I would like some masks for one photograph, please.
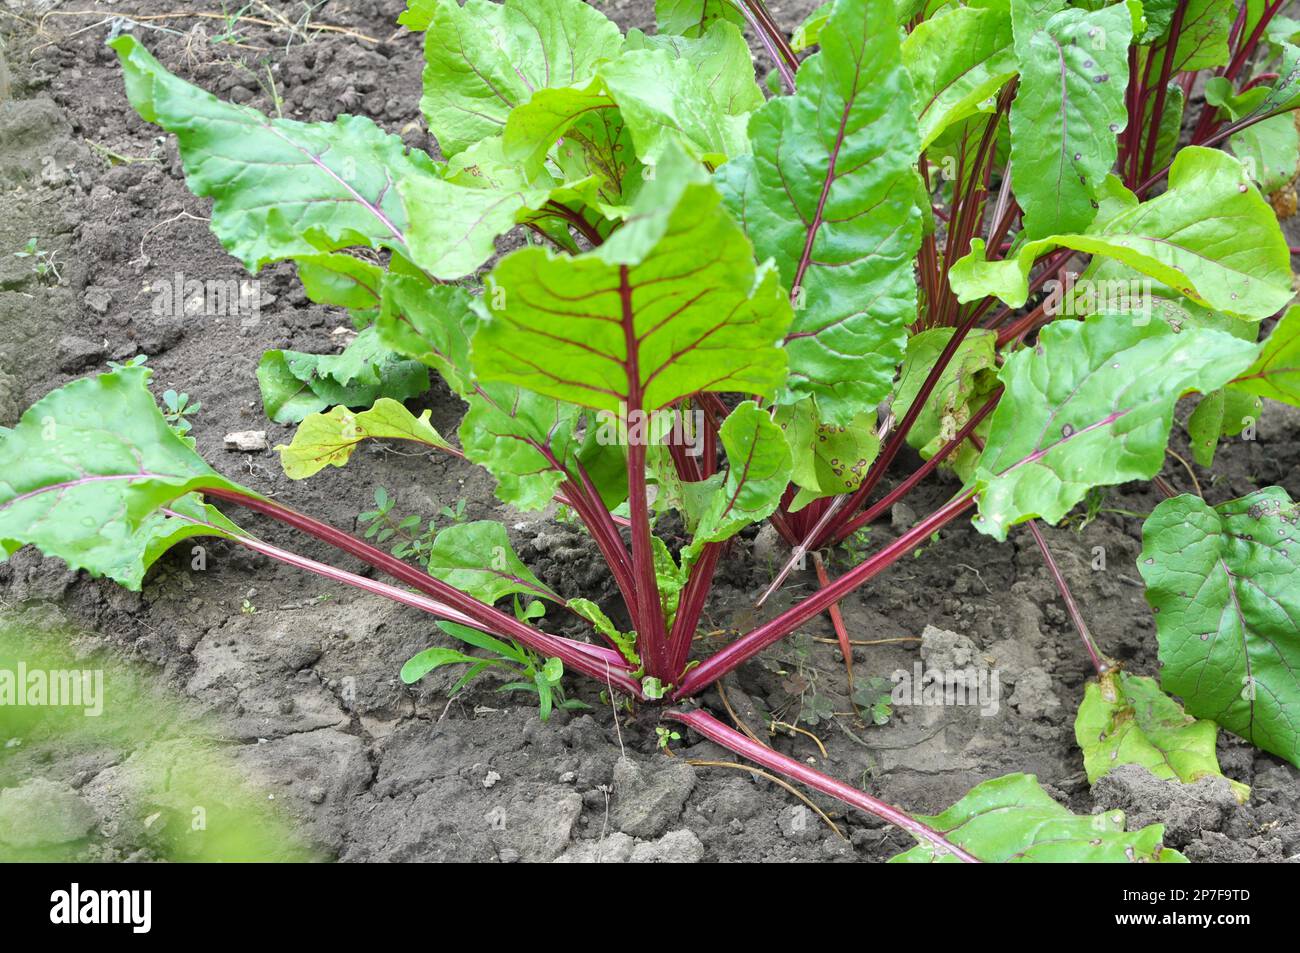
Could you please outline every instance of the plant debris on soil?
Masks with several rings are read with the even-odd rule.
[[[257,802],[271,801],[307,851],[342,861],[883,861],[912,845],[906,833],[811,793],[834,828],[786,790],[751,771],[707,764],[736,761],[724,748],[688,737],[663,754],[655,734],[585,687],[576,690],[591,709],[539,721],[536,708],[482,681],[449,700],[456,672],[438,672],[409,688],[397,676],[403,661],[443,637],[427,616],[348,591],[213,541],[201,553],[179,546],[152,571],[141,594],[77,574],[29,549],[0,564],[3,623],[68,647],[80,658],[115,659],[196,717]],[[418,111],[421,39],[395,26],[402,0],[325,2],[304,22],[300,3],[258,4],[279,15],[234,21],[179,14],[168,0],[124,0],[76,17],[38,1],[0,10],[0,278],[0,426],[54,387],[109,363],[147,354],[158,389],[183,389],[202,406],[191,419],[198,452],[252,489],[352,531],[381,485],[405,512],[432,518],[443,508],[505,522],[520,553],[547,584],[591,591],[609,583],[582,534],[495,503],[487,473],[449,457],[364,446],[348,478],[333,469],[305,482],[289,481],[268,446],[288,442],[294,429],[265,419],[254,373],[263,350],[338,351],[351,325],[345,312],[309,303],[288,263],[249,277],[207,229],[208,205],[187,191],[175,145],[128,107],[116,58],[103,41],[128,21],[168,69],[224,98],[299,120],[329,120],[346,111],[368,116],[415,148],[434,149]],[[1226,776],[1252,786],[1250,802],[1239,806],[1223,778],[1178,786],[1129,766],[1089,787],[1072,729],[1091,667],[1031,536],[1018,533],[1004,546],[958,522],[916,559],[899,563],[841,605],[854,649],[859,683],[923,661],[942,668],[982,663],[1001,672],[997,708],[896,706],[882,725],[865,719],[850,701],[831,623],[823,617],[746,665],[704,700],[715,711],[729,710],[771,746],[916,813],[941,811],[980,781],[1023,770],[1076,813],[1124,809],[1134,825],[1165,823],[1165,842],[1195,861],[1282,861],[1300,858],[1300,772],[1224,732],[1217,753]],[[188,816],[193,805],[134,794],[120,765],[166,752],[177,740],[161,731],[92,757],[78,740],[35,730],[27,737],[0,737],[0,855],[6,848],[6,813],[39,794],[64,860],[145,859],[163,855],[144,818]],[[1136,569],[1142,518],[1159,500],[1149,485],[1116,488],[1089,524],[1042,529],[1103,650],[1135,674],[1156,674],[1154,627]],[[707,638],[723,640],[778,612],[817,585],[813,569],[797,573],[762,611],[752,606],[786,556],[768,529],[744,534],[707,610]],[[1275,483],[1300,496],[1300,411],[1270,403],[1254,441],[1241,441],[1198,479],[1219,500]],[[170,313],[154,299],[186,280],[243,282],[257,296],[256,320]],[[938,480],[872,530],[872,546],[894,539],[956,488]],[[461,403],[439,380],[420,405],[443,434],[456,430]],[[652,3],[610,0],[601,9],[623,28],[652,26]],[[793,26],[817,4],[796,0],[769,6],[780,22]],[[18,252],[34,237],[58,272],[40,275]],[[259,522],[270,543],[288,541],[283,527]],[[305,554],[325,559],[326,546],[296,539]]]

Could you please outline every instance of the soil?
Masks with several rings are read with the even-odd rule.
[[[321,856],[348,861],[410,860],[883,861],[911,844],[884,823],[813,796],[843,833],[838,835],[784,790],[743,770],[689,765],[688,760],[734,761],[724,750],[689,735],[660,754],[651,724],[616,716],[598,690],[573,679],[573,694],[592,708],[539,721],[535,707],[485,681],[449,701],[450,671],[405,688],[396,673],[410,655],[445,638],[421,614],[326,584],[218,543],[207,548],[202,570],[184,547],[166,556],[134,594],[24,551],[0,566],[0,609],[44,645],[64,643],[81,658],[117,659],[203,725],[202,736],[257,803],[272,801],[299,841]],[[237,280],[246,277],[206,227],[207,205],[186,191],[174,143],[128,108],[108,32],[177,7],[168,0],[73,4],[95,15],[60,16],[61,3],[1,0],[0,25],[13,98],[0,100],[0,426],[54,387],[113,362],[148,354],[157,390],[181,389],[203,403],[192,431],[205,458],[258,491],[350,529],[383,485],[403,512],[431,516],[464,500],[466,517],[503,519],[521,553],[545,579],[574,593],[608,584],[584,538],[539,516],[499,506],[487,475],[453,459],[364,448],[347,468],[292,483],[272,452],[227,452],[227,432],[264,429],[272,446],[292,435],[263,416],[253,370],[266,348],[335,352],[347,315],[307,302],[289,265],[260,274],[261,320],[154,315],[151,288],[162,279]],[[772,717],[818,737],[778,729],[771,744],[887,800],[926,814],[946,807],[977,782],[1011,772],[1030,772],[1075,812],[1122,808],[1137,822],[1165,821],[1168,841],[1195,860],[1295,860],[1300,857],[1300,772],[1226,734],[1218,750],[1226,774],[1255,788],[1241,807],[1212,782],[1180,787],[1128,770],[1090,790],[1073,735],[1074,712],[1091,669],[1031,538],[1021,532],[1001,546],[963,523],[844,601],[845,622],[855,640],[910,639],[855,649],[857,678],[971,658],[999,669],[1003,694],[995,714],[964,707],[899,707],[884,726],[866,725],[851,711],[829,621],[822,618],[726,680],[729,705],[759,732]],[[345,111],[366,114],[416,147],[434,148],[419,116],[420,41],[394,26],[401,0],[337,0],[317,6],[313,21],[345,27],[380,41],[241,24],[234,42],[222,42],[225,24],[192,16],[140,21],[132,27],[171,70],[217,94],[273,111],[270,76],[287,118],[326,121]],[[79,859],[149,858],[160,853],[139,819],[187,812],[186,804],[130,791],[120,780],[120,766],[175,738],[136,738],[88,757],[82,747],[37,729],[0,747],[0,836],[6,793],[14,804],[25,791],[60,816],[61,855]],[[1088,525],[1044,530],[1101,646],[1134,673],[1156,674],[1154,628],[1135,569],[1142,515],[1158,502],[1149,486],[1118,487]],[[1233,441],[1198,479],[1215,502],[1274,483],[1300,495],[1300,413],[1270,405],[1253,441]],[[761,613],[751,607],[783,553],[766,531],[740,539],[707,612],[710,648],[791,603],[816,584],[811,573],[797,574]],[[873,548],[892,539],[955,489],[941,479],[921,488],[870,534]],[[455,433],[461,405],[439,382],[424,399],[442,433]],[[600,7],[624,27],[652,25],[650,0],[609,0]],[[338,562],[324,547],[238,513],[271,541]],[[59,277],[35,275],[31,260],[11,256],[32,236],[54,257]],[[814,2],[769,4],[779,22],[794,24]],[[280,1],[268,7],[297,22],[304,5]],[[1185,487],[1189,477],[1174,463],[1165,475]],[[726,719],[721,697],[710,692],[703,701]]]

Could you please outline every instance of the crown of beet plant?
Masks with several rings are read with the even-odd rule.
[[[622,595],[621,608],[550,590],[519,560],[499,523],[460,523],[394,555],[219,476],[153,402],[146,367],[128,366],[54,390],[0,436],[0,557],[26,545],[133,589],[169,545],[208,535],[429,613],[466,648],[430,647],[404,667],[407,682],[447,663],[467,666],[455,690],[490,666],[520,670],[546,713],[563,698],[561,674],[573,670],[767,767],[908,829],[919,843],[896,860],[1180,860],[1157,825],[1128,833],[1122,815],[1074,816],[1024,774],[983,782],[941,815],[915,818],[726,727],[690,701],[741,663],[796,630],[973,507],[976,528],[1001,540],[1019,523],[1035,536],[1097,670],[1076,722],[1089,779],[1132,761],[1177,782],[1217,773],[1217,725],[1300,765],[1300,547],[1297,505],[1277,486],[1214,507],[1159,478],[1177,400],[1203,394],[1188,425],[1198,461],[1208,466],[1219,438],[1253,425],[1262,397],[1300,404],[1300,314],[1290,309],[1258,339],[1293,296],[1288,247],[1265,194],[1294,203],[1300,56],[1278,2],[989,0],[977,4],[834,0],[786,39],[760,0],[656,0],[657,34],[626,33],[580,0],[413,0],[401,23],[426,35],[423,111],[443,158],[412,151],[363,116],[303,124],[226,103],[170,74],[129,34],[113,39],[134,109],[177,138],[190,189],[212,200],[212,230],[249,270],[292,259],[312,300],[351,310],[360,333],[337,357],[269,351],[258,370],[268,414],[300,425],[281,462],[294,479],[346,463],[361,440],[405,440],[462,456],[492,473],[500,500],[526,511],[557,503],[584,526]],[[1147,518],[1139,567],[1158,624],[1160,682],[1122,672],[1096,646],[1035,522],[1057,523],[1096,487],[1153,478],[1169,497]],[[728,538],[767,519],[792,547],[791,563],[854,535],[941,465],[963,481],[951,500],[832,582],[817,559],[823,587],[706,658],[692,659],[693,639]],[[372,565],[394,584],[354,575],[260,541],[217,510],[229,502],[290,525]],[[428,388],[431,367],[467,405],[456,448],[400,402]],[[547,602],[590,622],[590,643],[546,632]],[[925,464],[873,503],[876,487],[906,442]],[[774,64],[766,89],[756,82],[746,25]],[[670,547],[653,529],[674,510],[690,542]],[[522,229],[527,243],[483,271],[502,236]]]

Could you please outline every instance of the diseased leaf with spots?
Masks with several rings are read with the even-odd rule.
[[[1162,502],[1145,521],[1139,569],[1146,584],[1146,597],[1156,616],[1162,688],[1181,698],[1188,712],[1211,721],[1300,767],[1300,625],[1300,508],[1281,487],[1270,487],[1214,507],[1195,496],[1183,495]]]
[[[751,117],[749,131],[755,154],[723,165],[717,176],[727,204],[752,239],[759,258],[773,257],[795,304],[795,320],[786,343],[791,372],[782,403],[815,395],[824,421],[843,426],[887,397],[906,342],[906,326],[916,318],[916,293],[912,263],[921,242],[923,191],[915,166],[919,151],[912,82],[902,63],[897,32],[881,25],[894,22],[891,0],[839,0],[821,37],[821,51],[802,62],[797,95],[771,100]]]
[[[861,413],[845,427],[818,421],[815,400],[806,398],[798,403],[777,407],[773,420],[784,432],[792,457],[792,481],[799,489],[787,507],[790,512],[797,512],[813,500],[852,492],[858,488],[880,449],[880,441],[876,433],[874,414]]]
[[[985,863],[1112,863],[1187,862],[1181,854],[1163,846],[1163,826],[1152,824],[1138,831],[1126,832],[1124,812],[1112,811],[1094,815],[1075,815],[1051,798],[1041,787],[1033,775],[1013,774],[983,782],[970,790],[960,801],[938,815],[916,817]],[[893,858],[890,862],[913,863],[960,862],[951,854],[937,855],[935,847],[926,841]]]
[[[1003,541],[1009,527],[1036,517],[1055,524],[1094,487],[1153,477],[1162,466],[1176,400],[1189,391],[1208,393],[1224,385],[1252,362],[1258,346],[1218,331],[1188,328],[1178,334],[1161,322],[1138,323],[1130,315],[1096,315],[1083,321],[1056,321],[1041,332],[1037,345],[1009,355],[999,376],[1006,390],[992,415],[988,439],[973,479],[980,495],[976,528]]]
[[[1091,784],[1121,765],[1138,763],[1158,778],[1191,784],[1204,777],[1223,777],[1216,754],[1218,727],[1214,722],[1189,716],[1177,702],[1161,691],[1154,678],[1131,675],[1121,670],[1113,670],[1088,683],[1075,722],[1075,738],[1082,751],[1088,780]],[[1249,795],[1249,786],[1230,780],[1236,798],[1244,804]]]
[[[1031,2],[1012,0],[1011,8],[1020,81],[1010,115],[1010,135],[1013,191],[1023,210],[1024,233],[1031,238],[1085,230],[1096,214],[1095,194],[1116,161],[1119,134],[1129,122],[1124,98],[1128,80],[1127,52],[1134,20],[1126,1],[1091,11],[1075,8],[1061,10],[1044,20]]]
[[[390,439],[414,442],[435,449],[449,449],[449,445],[429,422],[431,411],[426,409],[418,419],[399,402],[388,398],[381,398],[368,410],[354,412],[343,406],[336,407],[327,412],[309,415],[300,424],[289,444],[276,446],[285,473],[292,479],[304,479],[329,466],[342,467],[348,462],[357,446],[365,439]]]
[[[960,343],[908,433],[907,440],[927,460],[956,435],[998,386],[995,356],[996,333],[978,328],[971,331]],[[954,329],[934,328],[910,337],[891,408],[895,418],[902,419],[914,404],[917,394],[952,336]],[[980,452],[973,441],[966,441],[946,459],[946,463],[964,479],[969,477]],[[987,439],[990,421],[986,418],[975,431],[981,439]]]

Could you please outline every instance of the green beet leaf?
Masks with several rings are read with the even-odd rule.
[[[399,402],[388,398],[381,398],[368,410],[354,412],[343,406],[336,407],[327,412],[309,415],[301,422],[289,444],[276,446],[285,473],[292,479],[303,479],[311,476],[328,466],[342,467],[348,462],[357,446],[365,439],[389,439],[409,441],[437,449],[448,450],[450,446],[429,422],[431,411],[425,410],[418,419]]]
[[[427,25],[425,45],[424,95],[420,105],[445,157],[452,157],[480,140],[503,133],[509,112],[541,88],[577,85],[590,80],[599,61],[617,53],[623,41],[619,29],[598,10],[580,0],[508,0],[503,4],[484,0],[469,0],[463,6],[455,0],[439,0]]]
[[[461,445],[467,459],[485,468],[497,479],[497,497],[521,510],[541,509],[550,503],[561,483],[575,476],[574,463],[581,448],[573,433],[582,413],[579,407],[511,385],[490,382],[479,385],[467,398],[469,406],[458,431]]]
[[[253,272],[267,263],[349,246],[384,247],[399,251],[406,250],[407,210],[393,183],[437,180],[432,163],[424,154],[407,150],[398,136],[387,134],[366,117],[343,116],[333,123],[304,123],[267,117],[250,108],[224,102],[170,74],[128,33],[110,41],[123,63],[128,98],[141,117],[176,135],[189,187],[195,195],[213,198],[211,227],[225,248]]]
[[[1232,389],[1300,407],[1300,305],[1289,308],[1265,340],[1259,359],[1238,378],[1232,382]]]
[[[1088,684],[1075,721],[1075,738],[1082,751],[1090,784],[1123,764],[1140,764],[1158,778],[1191,784],[1204,777],[1223,777],[1216,754],[1217,726],[1214,722],[1189,716],[1177,702],[1161,691],[1155,679],[1113,670]],[[1236,798],[1244,804],[1249,795],[1249,786],[1230,780]]]
[[[1060,234],[1022,244],[1014,256],[1004,261],[985,262],[983,240],[975,240],[972,253],[954,264],[948,276],[953,289],[963,303],[993,294],[1014,308],[1023,304],[1028,296],[1028,274],[1036,258],[1057,245],[1116,260],[1206,306],[1244,318],[1259,319],[1275,313],[1292,298],[1289,251],[1273,211],[1254,188],[1241,164],[1221,151],[1190,146],[1179,151],[1169,174],[1169,191],[1140,205],[1132,194],[1115,185],[1116,209],[1085,234]]]
[[[998,385],[995,357],[996,333],[983,329],[974,329],[962,340],[908,433],[907,442],[928,459],[957,434]],[[911,337],[890,410],[900,420],[911,408],[919,391],[953,334],[953,328],[934,328]],[[964,479],[969,477],[980,454],[976,445],[968,440],[947,458],[947,464]],[[983,439],[987,438],[990,422],[987,417],[976,432]]]
[[[917,294],[912,265],[921,240],[923,193],[915,167],[919,145],[911,79],[902,63],[897,32],[885,26],[894,20],[891,0],[837,0],[818,53],[802,62],[797,95],[772,100],[753,115],[748,126],[754,154],[728,163],[717,176],[727,204],[748,233],[760,258],[774,258],[797,310],[786,346],[790,368],[787,401],[814,394],[825,422],[846,426],[859,412],[871,410],[888,395],[906,343],[906,326],[915,319]]]
[[[1300,698],[1300,568],[1300,510],[1283,488],[1270,487],[1213,508],[1197,497],[1185,495],[1161,502],[1144,523],[1139,569],[1147,586],[1146,596],[1156,616],[1162,687],[1182,700],[1189,713],[1212,721],[1300,767],[1300,732],[1294,716]]]
[[[739,26],[745,24],[744,16],[732,0],[655,0],[655,17],[659,33],[695,37],[705,34],[712,25],[720,21]]]
[[[816,402],[808,397],[796,403],[777,407],[773,419],[784,433],[792,456],[791,482],[799,488],[789,506],[790,512],[796,512],[813,500],[852,492],[858,488],[880,450],[880,441],[876,433],[874,413],[861,413],[847,426],[822,423],[817,418]]]
[[[1044,19],[1031,0],[1011,0],[1020,82],[1010,115],[1010,134],[1013,190],[1024,212],[1025,235],[1035,237],[1085,230],[1095,215],[1094,195],[1117,159],[1118,135],[1127,125],[1125,93],[1128,82],[1128,47],[1132,34],[1133,16],[1126,1],[1091,11],[1071,7]]]
[[[1045,863],[1112,863],[1185,862],[1184,856],[1163,846],[1163,826],[1154,824],[1132,833],[1125,830],[1125,815],[1117,810],[1095,815],[1075,815],[1051,798],[1032,775],[1013,774],[980,783],[941,815],[916,817],[984,862]],[[890,860],[906,863],[959,862],[952,854],[936,855],[935,846],[924,842]]]
[[[749,150],[745,129],[749,113],[742,102],[715,99],[708,72],[675,51],[662,47],[628,50],[617,59],[602,66],[600,76],[616,102],[636,146],[637,155],[645,162],[655,164],[670,145],[681,148],[699,160],[715,167]],[[727,27],[732,37],[741,37],[734,27]]]
[[[1212,466],[1219,439],[1223,436],[1233,436],[1242,432],[1249,423],[1259,420],[1263,401],[1230,385],[1212,392],[1201,399],[1188,419],[1187,428],[1193,456],[1196,463],[1207,468]]]
[[[279,423],[294,423],[334,405],[365,408],[384,396],[401,401],[428,391],[429,379],[425,367],[414,361],[402,359],[385,347],[377,330],[371,327],[363,330],[340,355],[319,355],[283,350],[269,350],[264,353],[257,369],[257,377],[265,411],[270,419]]]
[[[26,544],[96,576],[105,576],[130,589],[139,590],[146,570],[170,546],[191,536],[238,534],[237,528],[212,507],[202,503],[193,492],[217,487],[256,495],[214,472],[165,421],[147,387],[152,371],[142,367],[129,367],[73,382],[47,395],[27,410],[13,429],[0,428],[0,562]]]
[[[472,295],[461,287],[450,285],[430,285],[425,278],[404,275],[391,271],[385,275],[382,287],[382,305],[376,326],[383,345],[394,352],[437,370],[455,393],[465,397],[472,389],[473,377],[469,362],[470,340],[479,322]]]
[[[752,247],[724,209],[712,184],[688,173],[689,160],[679,156],[641,191],[632,222],[591,253],[563,258],[535,246],[505,257],[490,274],[486,303],[490,318],[474,335],[473,365],[482,380],[501,380],[569,402],[621,415],[654,411],[700,390],[735,391],[771,395],[785,377],[785,357],[778,344],[790,321],[790,307],[771,268],[754,266]]]
[[[683,563],[690,563],[705,543],[721,542],[753,523],[766,518],[776,509],[791,477],[791,453],[783,432],[767,412],[752,401],[745,401],[729,414],[719,430],[728,463],[727,475],[721,486],[709,499],[702,512],[692,542],[683,556]]]
[[[1095,316],[1082,321],[1056,321],[1042,331],[1037,346],[1010,355],[1000,375],[1006,390],[991,418],[989,437],[973,480],[980,491],[977,528],[1002,540],[1010,527],[1037,516],[1055,524],[1094,487],[1154,476],[1160,470],[1177,400],[1188,391],[1210,392],[1224,385],[1253,361],[1258,346],[1217,331],[1190,328],[1176,334],[1167,324],[1117,314]]]
[[[958,7],[950,12],[920,23],[901,44],[902,58],[912,78],[921,148],[926,148],[948,127],[976,113],[1005,83],[1016,75],[1018,69],[1013,49],[1011,20],[1005,8]]]
[[[522,594],[534,596],[562,604],[564,600],[543,584],[515,553],[504,526],[494,521],[486,520],[452,525],[438,532],[430,551],[428,570],[430,575],[490,605],[507,595]]]

